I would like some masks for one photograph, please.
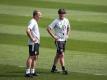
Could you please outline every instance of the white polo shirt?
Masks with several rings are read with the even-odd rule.
[[[62,20],[61,20],[58,18],[54,20],[49,26],[50,28],[54,30],[55,34],[58,38],[58,41],[66,41],[67,35],[68,37],[67,32],[67,28],[69,27],[70,29],[70,24],[68,19],[66,18],[65,18]]]
[[[37,21],[33,18],[32,18],[29,23],[28,26],[29,30],[30,28],[32,33],[33,38],[37,39],[36,40],[35,44],[36,43],[40,43],[40,34]],[[35,43],[33,42],[32,41],[29,37],[28,44],[31,45]]]

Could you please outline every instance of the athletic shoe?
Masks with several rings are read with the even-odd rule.
[[[52,69],[51,72],[53,73],[59,71],[56,69]]]
[[[34,77],[30,74],[25,74],[25,77]]]
[[[30,75],[34,76],[38,76],[40,75],[36,72]]]
[[[68,71],[67,70],[63,70],[63,74],[66,75],[68,74]]]

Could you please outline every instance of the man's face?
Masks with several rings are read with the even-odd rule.
[[[35,17],[37,21],[42,17],[42,13],[40,12],[38,12],[36,16],[35,14]]]
[[[59,14],[59,18],[62,19],[65,17],[65,14]]]

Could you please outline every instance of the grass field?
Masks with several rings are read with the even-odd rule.
[[[0,80],[29,80],[29,79],[24,78],[25,66],[25,62],[28,56],[27,37],[25,31],[27,27],[28,21],[31,19],[32,15],[32,11],[35,9],[40,9],[43,14],[43,16],[40,22],[39,21],[41,36],[41,42],[40,53],[37,70],[41,73],[39,77],[35,77],[31,79],[30,80],[82,80],[107,80],[107,0],[0,0]],[[57,9],[62,7],[66,9],[68,13],[67,16],[69,19],[72,26],[72,32],[70,33],[70,37],[67,43],[65,57],[66,66],[70,73],[66,76],[60,73],[56,73],[54,74],[50,73],[50,69],[52,64],[55,53],[55,47],[53,41],[50,37],[46,31],[47,26],[53,19],[57,17]],[[60,69],[60,65],[58,65],[59,70]]]

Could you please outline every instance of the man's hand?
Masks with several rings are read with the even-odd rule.
[[[36,39],[34,38],[31,40],[34,42],[36,42]]]
[[[58,37],[56,36],[54,36],[55,41],[59,40],[58,39]]]
[[[55,39],[56,42],[58,39],[59,38],[55,35],[54,34],[51,28],[48,27],[47,29],[48,33]]]

